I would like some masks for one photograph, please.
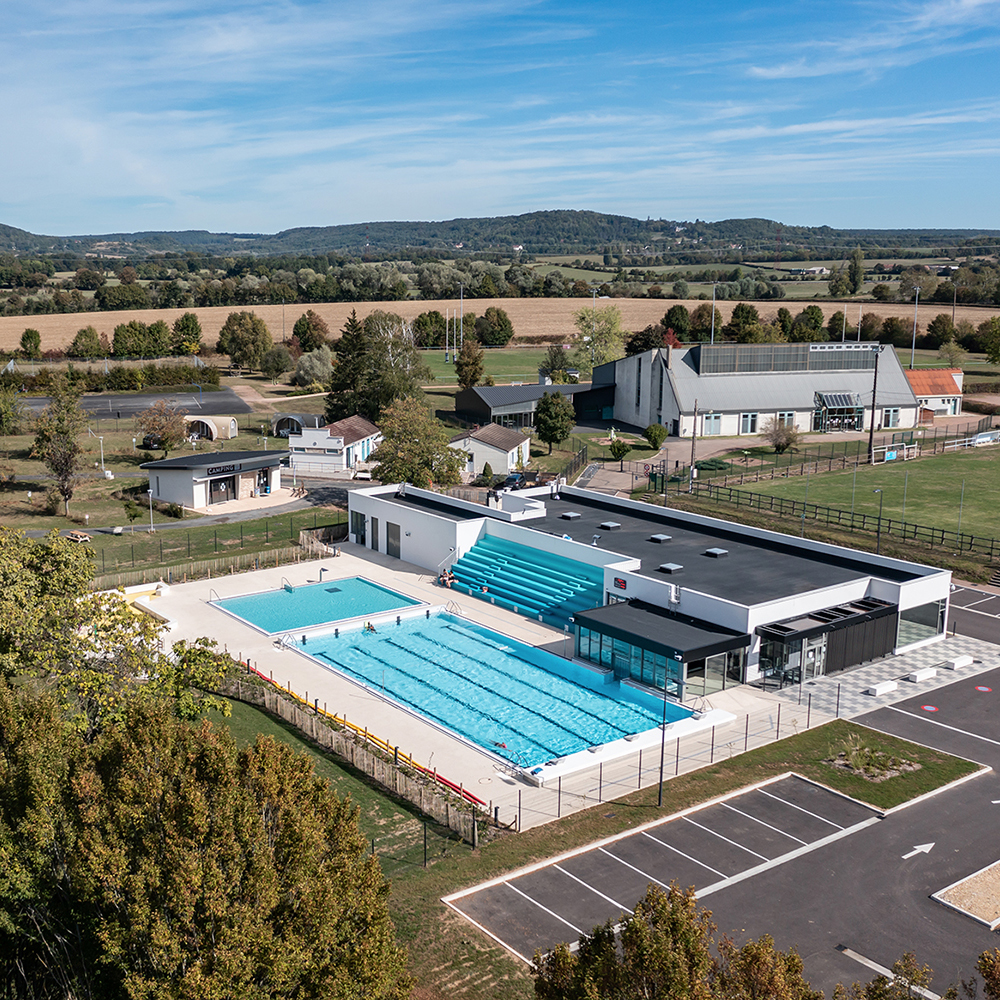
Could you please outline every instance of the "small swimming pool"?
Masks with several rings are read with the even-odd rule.
[[[296,648],[325,666],[342,673],[441,726],[525,768],[655,728],[661,723],[664,709],[662,697],[621,684],[611,676],[516,641],[457,616],[441,613],[379,622],[375,634],[357,630],[308,637],[306,643],[296,642]],[[692,713],[678,704],[667,701],[667,723],[690,718]]]
[[[410,598],[359,576],[223,599],[211,603],[267,634],[281,633],[357,617],[365,617],[422,604],[419,600]]]

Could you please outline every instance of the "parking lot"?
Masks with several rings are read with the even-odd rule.
[[[983,773],[884,815],[794,775],[756,787],[448,897],[445,902],[525,961],[563,940],[572,943],[599,923],[630,911],[650,883],[695,885],[700,902],[711,910],[719,932],[740,941],[770,933],[780,949],[795,948],[804,960],[806,978],[829,996],[837,982],[867,981],[909,950],[935,971],[933,988],[940,995],[950,983],[972,976],[978,954],[997,945],[997,933],[934,900],[931,895],[1000,859],[1000,781],[995,770]],[[1000,669],[996,668],[861,716],[860,723],[1000,769]]]
[[[992,642],[1000,644],[1000,596],[984,591],[957,586],[950,595],[950,609],[948,630]]]

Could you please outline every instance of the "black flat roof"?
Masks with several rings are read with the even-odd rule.
[[[739,524],[721,521],[708,527],[693,522],[685,512],[647,505],[643,511],[633,511],[596,496],[585,497],[564,495],[558,500],[545,497],[547,517],[522,523],[534,529],[571,537],[587,544],[599,533],[598,547],[642,560],[639,573],[744,605],[758,604],[873,575],[897,582],[918,578],[921,574],[898,567],[871,567],[863,554],[829,553],[784,542],[780,536],[761,539]],[[667,563],[678,564],[683,568],[672,574],[661,572],[658,567]],[[670,535],[669,540],[658,544],[649,540],[652,534]],[[601,524],[610,520],[621,526],[613,530],[602,529]],[[577,512],[581,517],[568,521],[560,516],[567,512]],[[725,549],[725,555],[705,555],[708,549]]]
[[[626,602],[619,602],[576,613],[573,622],[580,627],[591,628],[601,633],[663,653],[676,660],[686,662],[718,653],[750,646],[752,637],[655,606],[639,600],[631,600]]]
[[[141,464],[139,468],[150,469],[200,470],[211,467],[238,465],[253,467],[261,467],[272,464],[279,464],[282,459],[290,457],[288,450],[268,451],[197,452]]]

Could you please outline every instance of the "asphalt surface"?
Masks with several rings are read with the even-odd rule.
[[[1000,644],[1000,596],[983,591],[962,587],[954,587],[950,597],[950,609],[948,630],[994,643]]]
[[[934,901],[932,894],[1000,859],[1000,779],[995,771],[986,771],[962,783],[882,817],[873,810],[797,778],[762,787],[589,850],[487,884],[448,902],[521,957],[563,941],[576,942],[579,934],[633,906],[650,881],[694,885],[720,930],[738,942],[770,933],[780,949],[795,947],[804,960],[806,978],[829,997],[837,982],[869,981],[876,974],[870,964],[887,969],[908,950],[934,970],[933,990],[941,994],[949,983],[972,976],[977,955],[998,943],[987,927]],[[1000,667],[867,715],[855,721],[1000,769]]]
[[[252,412],[252,408],[231,389],[226,388],[217,391],[195,392],[176,392],[85,395],[80,400],[81,408],[98,417],[115,419],[117,414],[122,419],[130,419],[161,400],[165,400],[171,405],[185,409],[192,415],[200,414],[211,415],[232,415]],[[37,413],[50,403],[50,398],[43,396],[23,396],[22,400],[28,412]]]

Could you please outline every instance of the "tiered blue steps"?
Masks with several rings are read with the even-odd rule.
[[[491,536],[486,536],[450,567],[455,576],[452,588],[562,629],[571,624],[570,619],[577,612],[603,604],[603,569]]]

